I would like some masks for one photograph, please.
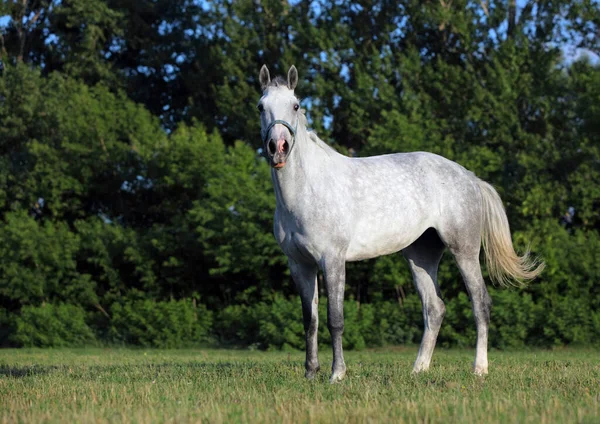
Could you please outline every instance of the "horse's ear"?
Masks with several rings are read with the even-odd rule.
[[[271,80],[270,79],[270,75],[268,69],[265,64],[263,65],[260,71],[259,76],[259,80],[261,87],[262,91],[263,89],[264,91],[269,84]]]
[[[289,68],[288,75],[288,81],[287,85],[290,90],[294,90],[296,88],[298,81],[298,72],[295,66],[293,65]]]

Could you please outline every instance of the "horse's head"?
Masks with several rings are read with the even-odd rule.
[[[264,64],[260,71],[259,78],[263,94],[257,106],[261,119],[261,133],[265,155],[270,161],[272,166],[276,169],[280,169],[284,167],[296,141],[296,133],[300,116],[299,101],[294,94],[298,79],[297,69],[293,66],[289,69],[287,81],[280,77],[271,80],[268,68]]]

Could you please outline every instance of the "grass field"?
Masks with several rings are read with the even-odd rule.
[[[122,349],[54,350],[0,350],[0,422],[289,422],[428,422],[461,423],[470,422],[549,423],[600,422],[600,366],[598,351],[574,350],[490,353],[490,375],[483,379],[470,374],[473,350],[436,350],[431,371],[411,376],[411,365],[417,352],[412,347],[347,353],[348,374],[344,381],[335,385],[328,384],[331,351],[325,349],[320,357],[323,370],[315,381],[306,381],[303,377],[303,353],[220,350],[134,350]]]

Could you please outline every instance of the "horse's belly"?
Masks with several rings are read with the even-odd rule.
[[[428,227],[427,222],[423,221],[410,225],[404,225],[397,223],[387,225],[379,223],[383,225],[358,227],[356,231],[347,251],[346,258],[347,261],[356,261],[363,260],[394,253],[400,251],[413,243]]]

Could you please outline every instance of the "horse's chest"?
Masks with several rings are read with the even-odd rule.
[[[322,250],[317,243],[314,243],[313,241],[302,234],[297,233],[291,230],[288,234],[287,232],[280,243],[283,251],[289,258],[293,258],[297,262],[318,263],[322,256]]]
[[[336,236],[337,231],[330,226],[324,224],[324,221],[317,219],[303,219],[297,216],[288,216],[276,213],[275,217],[274,230],[276,239],[282,249],[287,256],[299,262],[305,262],[318,263],[321,259],[326,251],[335,248],[343,248],[344,242]]]

